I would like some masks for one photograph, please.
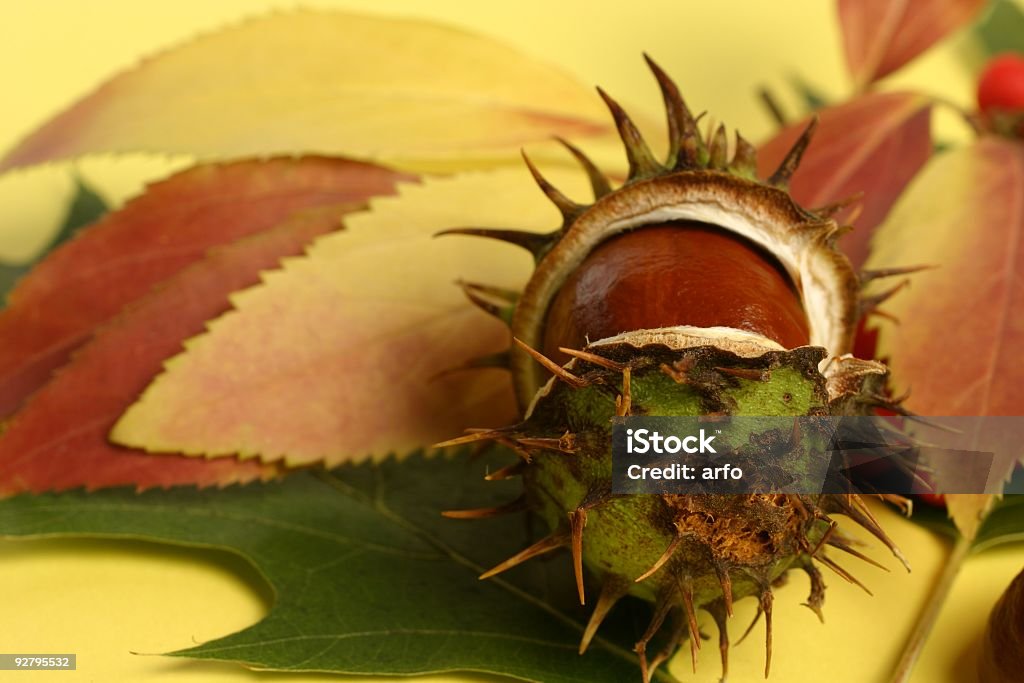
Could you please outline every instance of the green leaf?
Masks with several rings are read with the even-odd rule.
[[[981,552],[1000,545],[1024,541],[1024,468],[1019,468],[1011,479],[1006,485],[1003,497],[995,503],[991,511],[981,524],[971,546],[972,553]],[[961,535],[945,510],[927,505],[916,505],[911,519],[915,522],[945,536],[955,540]]]
[[[1024,541],[1024,495],[1007,495],[1000,501],[996,505],[983,523],[974,541],[973,551],[978,552],[992,548],[999,545]]]
[[[68,239],[81,228],[99,219],[109,210],[103,198],[99,195],[79,177],[76,181],[76,190],[60,229],[50,243],[33,259],[27,263],[13,264],[0,262],[0,308],[5,307],[7,294],[22,277],[40,260],[53,249]]]
[[[457,671],[485,672],[544,682],[616,682],[640,677],[636,659],[628,645],[618,645],[598,637],[584,656],[576,655],[585,609],[556,609],[544,598],[547,592],[570,597],[574,591],[550,583],[572,575],[565,563],[529,563],[493,580],[478,581],[478,574],[529,544],[522,516],[476,521],[444,519],[439,510],[491,505],[516,497],[518,481],[483,483],[480,477],[499,460],[411,456],[404,460],[293,475],[282,482],[235,487],[214,492],[182,488],[138,494],[125,490],[18,497],[0,502],[0,534],[11,536],[94,536],[150,539],[178,544],[229,549],[251,562],[273,586],[277,599],[266,619],[238,633],[171,654],[186,657],[231,661],[260,669],[402,675]],[[637,634],[621,634],[622,643],[632,643]],[[657,680],[674,680],[662,672]]]
[[[976,36],[989,56],[1008,51],[1024,52],[1024,12],[1013,0],[994,0],[991,4],[991,9],[977,25],[975,29]]]

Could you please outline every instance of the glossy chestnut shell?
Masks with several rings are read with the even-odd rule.
[[[569,359],[558,351],[558,347],[583,348],[589,342],[607,338],[627,331],[686,325],[701,327],[730,327],[764,335],[790,349],[810,343],[809,325],[793,283],[774,257],[748,240],[710,225],[693,221],[680,221],[643,227],[611,238],[594,249],[564,283],[547,312],[542,352],[561,363]]]

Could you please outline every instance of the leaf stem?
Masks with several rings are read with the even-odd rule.
[[[929,595],[926,603],[920,614],[913,630],[905,645],[900,659],[894,671],[891,683],[907,683],[926,642],[949,595],[953,584],[971,550],[971,539],[959,534],[936,584]]]

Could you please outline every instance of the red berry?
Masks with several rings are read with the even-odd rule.
[[[939,508],[946,508],[945,498],[943,494],[934,494],[926,493],[924,494],[918,494],[917,499],[931,506]]]
[[[983,72],[978,85],[977,96],[979,107],[983,114],[988,114],[995,110],[1024,110],[1024,56],[1016,53],[1005,53],[990,60]]]

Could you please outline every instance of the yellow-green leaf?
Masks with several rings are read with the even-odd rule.
[[[607,134],[610,129],[608,117],[594,92],[555,68],[536,61],[496,41],[430,22],[381,18],[338,12],[295,11],[262,17],[202,37],[148,59],[111,80],[30,135],[0,162],[0,170],[96,152],[161,151],[221,157],[312,151],[424,165],[454,160],[463,165],[511,157],[524,145],[560,135],[576,139]]]
[[[286,261],[282,270],[267,275],[263,285],[231,297],[236,310],[212,322],[209,332],[186,343],[187,351],[166,363],[167,370],[124,415],[113,431],[114,441],[150,450],[212,455],[236,453],[297,465],[322,460],[330,464],[418,448],[459,434],[463,428],[507,424],[516,418],[507,372],[494,369],[442,373],[476,357],[504,350],[509,336],[503,325],[470,305],[454,281],[458,278],[510,288],[520,287],[530,273],[531,257],[516,247],[467,236],[432,237],[436,232],[468,223],[538,230],[552,230],[560,218],[523,169],[507,169],[405,186],[398,197],[374,200],[371,212],[347,219],[347,231],[317,240],[305,258]],[[550,173],[555,184],[579,192],[584,184],[583,173]]]
[[[982,523],[994,505],[996,497],[990,494],[946,494],[945,499],[949,516],[953,520],[961,534],[968,540],[974,539]]]

